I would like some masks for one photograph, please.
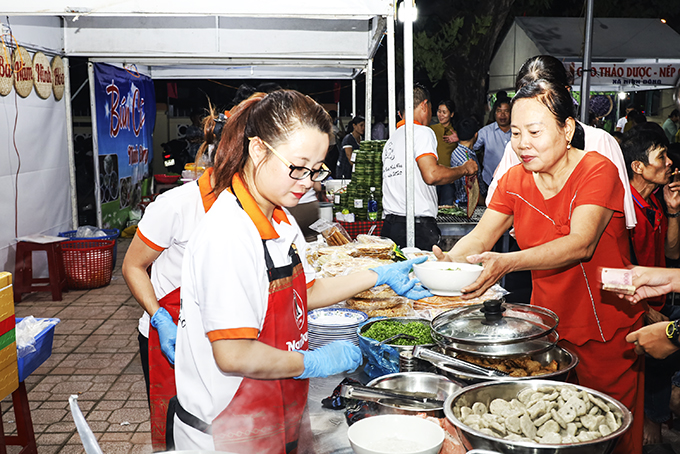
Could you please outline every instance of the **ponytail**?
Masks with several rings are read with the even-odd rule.
[[[217,114],[215,107],[208,101],[209,105],[208,110],[208,114],[202,121],[204,140],[197,152],[194,164],[199,166],[206,158],[211,168],[214,164],[214,158],[216,146],[220,139],[222,129],[226,120],[226,118],[223,113]]]
[[[249,116],[254,106],[258,104],[266,95],[263,93],[255,93],[249,98],[243,101],[237,106],[230,110],[231,115],[223,131],[222,136],[217,148],[216,153],[214,176],[215,180],[214,192],[218,194],[225,189],[232,185],[233,176],[243,170],[248,156],[248,141],[245,132]]]

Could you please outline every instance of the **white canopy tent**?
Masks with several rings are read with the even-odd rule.
[[[88,0],[83,7],[61,0],[30,0],[3,5],[2,23],[11,23],[16,42],[32,52],[40,50],[50,55],[65,56],[66,84],[68,88],[68,56],[86,57],[90,60],[136,66],[139,71],[155,78],[307,78],[354,79],[365,70],[367,88],[366,117],[371,119],[372,59],[383,36],[387,33],[388,55],[388,93],[391,130],[395,126],[394,29],[395,6],[392,0],[299,0],[284,2],[273,0],[252,0],[248,2],[189,2],[176,0],[152,1],[126,0],[120,1]],[[64,98],[65,120],[59,132],[66,139],[60,152],[68,156],[71,183],[70,200],[31,200],[34,205],[57,204],[71,214],[73,227],[78,225],[74,185],[75,180],[71,132],[70,93],[67,88]],[[6,270],[14,268],[10,250],[16,236],[9,226],[0,232],[0,259]],[[18,236],[39,233],[53,234],[64,228],[63,222],[56,227],[49,219],[42,223],[37,215],[35,222],[19,229]],[[27,136],[31,133],[27,127],[18,131],[18,135]],[[405,62],[405,71],[412,74],[412,62]],[[2,206],[3,212],[13,211],[8,203]],[[34,164],[40,168],[40,158],[36,157]],[[407,142],[412,143],[412,134],[407,134]],[[95,166],[98,161],[95,148]]]
[[[592,75],[591,90],[600,91],[622,91],[626,89],[644,90],[672,88],[678,75],[677,68],[672,74],[661,71],[665,67],[680,68],[680,35],[658,19],[638,18],[595,18],[593,22],[592,53],[592,68],[598,72]],[[513,90],[517,72],[524,61],[533,56],[547,54],[573,64],[576,71],[580,69],[586,22],[581,18],[545,17],[517,17],[491,62],[489,73],[489,90],[493,92],[500,90]],[[614,66],[626,69],[620,77],[609,77]],[[651,70],[641,76],[633,68],[651,65]],[[579,83],[575,80],[573,89],[580,90]]]

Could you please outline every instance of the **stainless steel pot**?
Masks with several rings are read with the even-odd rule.
[[[461,389],[462,385],[443,376],[438,374],[423,372],[404,372],[391,374],[376,378],[367,384],[368,387],[373,387],[382,389],[436,394],[438,400],[444,401],[449,395],[453,394]],[[381,409],[384,414],[407,414],[424,413],[431,417],[444,418],[443,406],[439,407],[435,407],[429,406],[424,408],[416,403],[408,404],[405,402],[393,405],[392,401],[380,401]]]
[[[556,346],[549,350],[529,356],[531,359],[540,363],[544,366],[550,364],[554,359],[558,364],[558,370],[552,373],[536,376],[517,377],[507,376],[500,377],[496,376],[491,377],[487,375],[477,374],[471,372],[458,369],[438,363],[433,364],[437,372],[453,380],[469,385],[483,382],[494,381],[516,381],[523,382],[537,380],[547,380],[566,381],[569,374],[579,363],[579,358],[569,350]],[[451,356],[457,353],[440,347],[436,347],[431,350]]]
[[[577,385],[569,385],[586,391],[604,401],[610,408],[612,412],[620,417],[622,422],[621,426],[609,435],[592,441],[569,444],[544,444],[533,442],[526,442],[512,441],[487,435],[467,426],[458,419],[456,410],[463,405],[471,405],[475,402],[481,402],[487,405],[494,399],[498,398],[509,400],[515,398],[520,391],[529,388],[537,390],[544,386],[561,386],[560,382],[545,380],[529,380],[531,381],[498,382],[500,381],[482,383],[464,388],[449,396],[444,405],[444,410],[447,420],[455,429],[464,446],[468,449],[483,449],[511,454],[609,454],[614,448],[618,439],[632,425],[632,415],[629,410],[616,400],[602,393]]]
[[[481,356],[497,358],[535,354],[549,350],[556,344],[559,338],[556,331],[559,320],[556,314],[546,308],[524,304],[514,304],[506,303],[502,300],[488,300],[483,303],[444,312],[435,317],[430,323],[433,339],[441,346],[465,353]]]

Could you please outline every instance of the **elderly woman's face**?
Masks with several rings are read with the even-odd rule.
[[[511,133],[511,144],[513,149],[526,169],[535,172],[548,172],[566,156],[568,143],[573,135],[573,122],[568,122],[564,127],[559,125],[555,117],[545,105],[535,98],[517,100],[514,104],[512,110]]]

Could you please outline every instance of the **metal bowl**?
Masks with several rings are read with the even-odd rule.
[[[436,394],[436,399],[444,401],[450,395],[460,390],[463,385],[438,374],[423,372],[402,372],[387,375],[377,378],[368,383],[367,386],[383,389],[412,392],[422,392]],[[429,405],[425,408],[415,403],[411,405],[407,404],[396,404],[391,401],[379,402],[384,413],[408,414],[423,413],[440,418],[444,418],[443,406],[436,406]]]
[[[419,322],[429,329],[431,321],[425,318],[411,317],[393,317],[391,318],[385,318],[368,321],[357,330],[358,336],[366,337],[362,335],[375,323],[383,321],[395,321],[404,324],[412,322]],[[414,345],[404,345],[386,344],[396,349],[398,353],[405,352],[412,352]],[[423,344],[429,347],[437,345],[435,344]],[[365,338],[375,342],[378,342],[373,339]]]
[[[457,380],[467,385],[491,381],[522,382],[540,380],[547,380],[566,381],[569,374],[579,363],[579,358],[569,350],[555,345],[551,350],[529,356],[532,360],[540,362],[544,366],[555,360],[558,362],[558,371],[537,376],[515,377],[508,376],[504,377],[491,377],[469,373],[441,364],[433,364],[437,372],[453,380]],[[439,347],[432,349],[441,353],[449,354],[455,353]]]
[[[563,383],[547,380],[533,380],[520,382],[491,382],[483,383],[464,388],[448,397],[444,405],[444,410],[447,419],[454,427],[464,446],[468,449],[486,449],[504,453],[523,454],[527,453],[536,454],[560,454],[564,453],[593,454],[609,454],[614,448],[618,439],[632,425],[632,413],[618,401],[600,392],[578,385],[569,385],[585,391],[604,401],[610,408],[614,414],[620,416],[622,423],[620,427],[609,435],[592,441],[569,444],[547,444],[513,441],[486,435],[463,424],[456,415],[459,407],[465,405],[471,405],[475,402],[482,402],[488,406],[491,400],[498,398],[509,400],[516,398],[518,392],[527,388],[537,389],[543,386],[559,386]]]

